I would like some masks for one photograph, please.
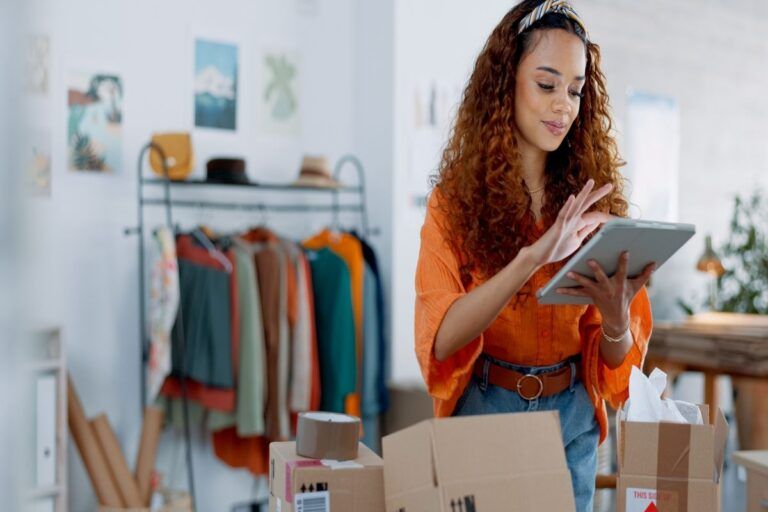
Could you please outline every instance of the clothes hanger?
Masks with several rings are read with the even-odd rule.
[[[270,243],[280,237],[272,229],[268,227],[269,219],[267,206],[263,204],[259,204],[255,207],[260,213],[260,217],[256,223],[252,224],[244,231],[240,233],[237,237],[250,242]]]
[[[333,215],[330,223],[325,227],[321,233],[325,233],[329,238],[332,242],[336,243],[340,241],[343,233],[341,224],[339,220],[339,212],[336,205],[334,205]]]
[[[217,248],[215,246],[205,232],[199,227],[194,230],[191,233],[194,239],[198,241],[203,247],[207,249],[209,254],[216,260],[221,263],[227,273],[231,273],[233,270],[233,266],[227,257]]]
[[[268,210],[264,204],[259,204],[258,207],[260,214],[259,227],[266,229],[269,221]]]
[[[202,224],[201,223],[198,227],[199,230],[210,240],[217,238],[216,234],[215,233],[209,226]]]
[[[216,247],[212,241],[216,236],[215,232],[208,226],[204,224],[200,224],[191,232],[191,236],[200,243],[203,247],[207,249],[208,253],[222,265],[226,273],[231,274],[233,270],[233,266],[232,264],[224,253]]]

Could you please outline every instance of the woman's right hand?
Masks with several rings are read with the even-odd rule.
[[[592,212],[586,213],[588,209],[605,196],[612,190],[612,184],[607,184],[593,192],[594,180],[590,179],[576,197],[571,194],[561,209],[555,222],[538,240],[528,247],[528,252],[537,266],[541,266],[559,261],[569,256],[579,248],[585,238],[602,224],[614,217],[609,214],[600,212]]]

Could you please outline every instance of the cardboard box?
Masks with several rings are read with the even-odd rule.
[[[270,446],[270,487],[269,512],[292,512],[297,511],[330,512],[384,512],[383,467],[383,460],[363,444],[359,444],[358,457],[351,461],[322,461],[296,455],[296,442],[272,442]]]
[[[383,438],[386,512],[475,512],[550,511],[566,512],[575,510],[570,473],[567,467],[557,412],[538,412],[445,418],[425,421]]]
[[[768,450],[761,451],[741,451],[733,453],[733,459],[736,463],[744,466],[747,471],[747,512],[763,512],[768,509]]]
[[[728,429],[727,423],[721,411],[716,415],[714,424],[710,423],[708,406],[700,406],[705,425],[695,425],[665,422],[624,422],[624,409],[617,416],[617,453],[618,457],[617,512],[644,512],[657,510],[661,512],[719,512],[721,508],[721,480]]]

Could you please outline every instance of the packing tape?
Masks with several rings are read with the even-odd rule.
[[[300,413],[298,419],[296,445],[296,453],[301,456],[316,459],[350,460],[357,458],[359,433],[361,426],[359,418],[343,414],[319,412]]]
[[[657,467],[656,471],[657,477],[656,487],[658,495],[657,506],[658,512],[678,512],[688,510],[688,487],[689,459],[691,439],[691,424],[660,422],[658,428]]]

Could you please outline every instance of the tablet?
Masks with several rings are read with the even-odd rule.
[[[587,276],[594,277],[594,273],[586,262],[592,259],[596,260],[609,277],[618,270],[618,258],[625,249],[629,252],[628,277],[637,277],[649,263],[655,262],[657,270],[695,234],[695,225],[688,224],[638,220],[618,218],[610,220],[581,248],[545,286],[537,291],[536,296],[540,304],[592,304],[592,298],[563,295],[556,292],[557,288],[579,287],[579,283],[567,277],[566,274],[571,271]]]

